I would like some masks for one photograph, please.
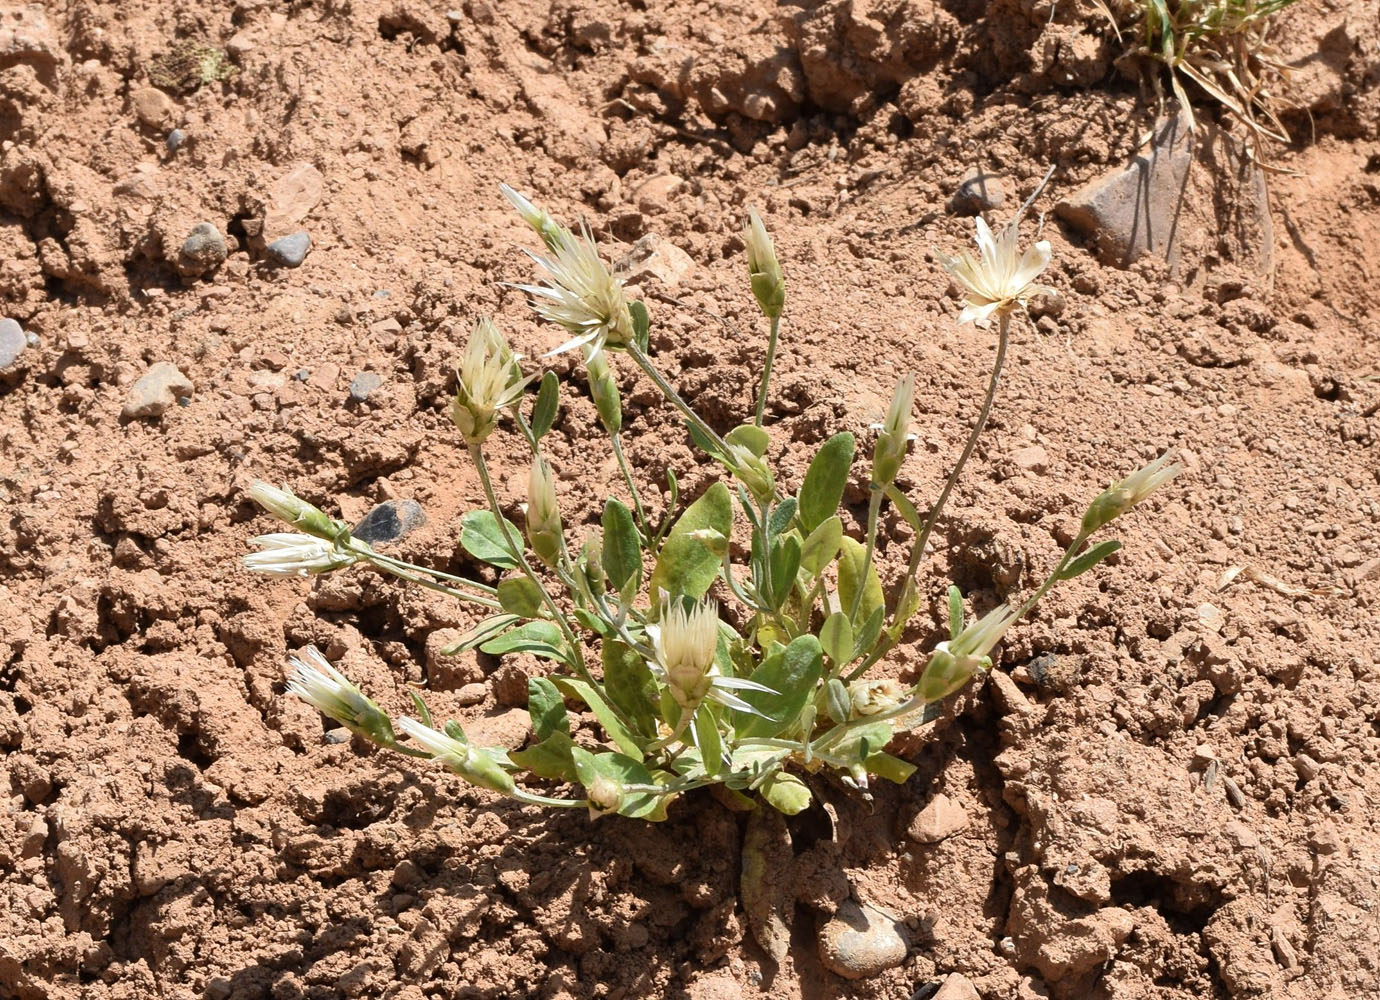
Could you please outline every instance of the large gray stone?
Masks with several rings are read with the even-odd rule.
[[[28,345],[24,331],[18,322],[9,318],[0,318],[0,373],[14,365]]]
[[[874,976],[887,969],[900,965],[906,958],[908,945],[900,924],[874,907],[848,900],[840,905],[834,916],[821,927],[818,935],[819,953],[823,965],[833,973],[848,979],[858,979]]]
[[[1163,256],[1172,268],[1177,266],[1185,204],[1189,195],[1189,174],[1194,161],[1193,140],[1181,119],[1177,115],[1158,125],[1148,148],[1134,159],[1127,168],[1096,178],[1054,209],[1058,216],[1094,240],[1103,262],[1125,268],[1149,252]]]
[[[178,262],[179,271],[188,276],[198,276],[219,267],[227,259],[228,251],[226,241],[216,226],[208,222],[202,222],[195,225],[181,247]]]

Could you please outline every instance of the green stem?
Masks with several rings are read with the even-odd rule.
[[[622,447],[620,434],[611,434],[612,448],[620,468],[621,473],[633,501],[635,515],[645,544],[651,545],[653,538],[641,499]]]
[[[638,366],[648,375],[667,399],[727,458],[731,453],[727,444],[679,395],[655,367],[649,358],[634,344],[629,343],[626,348],[627,352]]]
[[[501,609],[498,601],[488,597],[467,593],[426,578],[394,565],[362,555],[362,560],[396,577],[418,586],[443,594],[461,601],[475,604],[495,610]]]
[[[770,319],[770,333],[758,395],[755,411],[755,425],[761,427],[763,423],[764,410],[771,373],[778,340],[780,318],[779,314]]]
[[[588,799],[566,799],[549,797],[530,792],[516,786],[511,794],[513,798],[528,804],[564,808],[575,808],[588,806]]]
[[[949,476],[912,549],[906,578],[914,578],[924,555],[928,540],[954,486],[973,452],[990,413],[995,398],[1008,344],[1010,317],[1008,313],[1001,313],[998,346],[984,402],[962,453]]]
[[[1079,549],[1085,544],[1089,537],[1089,533],[1081,532],[1065,551],[1059,563],[1033,595],[1021,605],[1018,611],[1018,619],[1024,617],[1052,587]]]
[[[365,550],[355,546],[364,544],[351,539],[354,544],[348,546],[349,550],[357,555],[363,560],[390,571],[395,568],[408,572],[428,575],[439,579],[461,584],[479,591],[486,595],[492,596],[496,594],[496,588],[483,583],[465,578],[436,569],[422,566],[379,553],[371,549]]]
[[[871,483],[866,532],[864,560],[861,573],[856,585],[856,589],[849,612],[849,620],[855,622],[873,563],[882,490],[876,483]]]

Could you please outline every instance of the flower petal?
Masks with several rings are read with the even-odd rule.
[[[1048,265],[1052,255],[1051,243],[1042,240],[1035,243],[1026,250],[1012,279],[1012,288],[1023,289],[1041,274]]]

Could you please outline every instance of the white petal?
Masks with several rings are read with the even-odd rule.
[[[593,341],[604,333],[601,326],[592,331],[581,335],[565,342],[559,346],[543,354],[541,358],[548,358],[566,351],[581,347]]]
[[[1012,289],[1023,289],[1042,273],[1049,263],[1052,255],[1051,244],[1047,241],[1038,241],[1026,250],[1012,280]]]
[[[967,304],[959,316],[959,324],[971,321],[981,328],[988,325],[992,314],[1002,306],[1001,301],[978,304]]]
[[[976,240],[984,264],[990,265],[998,259],[998,247],[990,228],[982,217],[978,216],[976,220],[977,235]]]
[[[771,719],[771,717],[760,711],[745,701],[738,697],[720,689],[711,688],[707,697],[718,703],[734,709],[764,718]]]
[[[742,678],[718,676],[713,679],[714,686],[724,688],[759,691],[775,695],[779,692],[761,683]]]

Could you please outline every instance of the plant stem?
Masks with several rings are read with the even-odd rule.
[[[870,492],[866,532],[864,560],[860,576],[856,584],[856,589],[849,612],[849,621],[855,622],[861,603],[862,597],[867,585],[868,575],[872,567],[874,557],[878,520],[883,490],[873,482],[870,486]]]
[[[1010,315],[1004,312],[1000,319],[998,346],[984,402],[963,451],[949,476],[912,549],[906,578],[914,578],[923,559],[928,539],[962,471],[972,454],[992,408],[1005,358],[1009,337]]]
[[[1083,545],[1088,539],[1090,533],[1080,532],[1064,553],[1056,568],[1052,571],[1040,587],[1018,610],[1018,620],[1030,611],[1035,605],[1052,587],[1068,564]]]
[[[388,561],[379,560],[376,556],[362,556],[361,559],[379,569],[408,582],[446,595],[461,601],[475,604],[495,610],[501,609],[498,601],[488,597],[467,593],[421,576]]]
[[[436,569],[422,566],[379,553],[371,549],[363,550],[350,544],[349,550],[357,554],[362,560],[375,564],[386,564],[379,567],[390,571],[394,568],[413,573],[424,574],[443,580],[461,584],[479,591],[483,594],[491,596],[496,595],[496,588],[483,583],[465,578]]]
[[[626,348],[627,352],[638,366],[648,375],[667,399],[710,441],[721,451],[723,457],[727,458],[730,454],[729,446],[679,395],[655,367],[651,361],[635,344],[629,343]]]
[[[622,448],[620,434],[610,434],[612,448],[620,468],[624,480],[633,501],[635,515],[645,544],[652,545],[653,538],[641,499],[629,466]]]
[[[778,340],[780,318],[779,315],[771,317],[769,338],[755,411],[755,425],[761,427],[763,423],[764,410],[771,373]]]
[[[588,799],[565,799],[549,797],[526,791],[516,786],[511,794],[513,798],[528,804],[564,808],[576,808],[588,805]]]

